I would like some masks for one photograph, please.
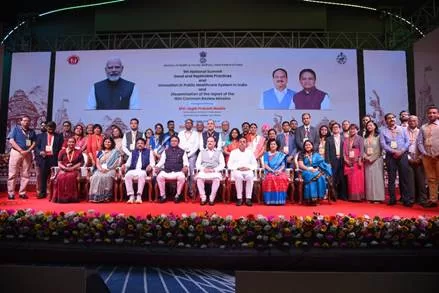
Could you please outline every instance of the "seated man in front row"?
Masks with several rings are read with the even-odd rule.
[[[152,150],[146,147],[146,141],[142,138],[138,138],[136,141],[136,149],[131,152],[126,163],[122,168],[124,168],[128,170],[125,176],[125,183],[127,194],[129,197],[128,203],[142,203],[142,198],[143,190],[145,185],[147,174],[151,171],[155,164],[154,154]],[[135,200],[133,185],[133,178],[137,178],[138,181],[137,196]]]
[[[205,190],[205,180],[212,180],[211,192],[209,198],[209,205],[214,205],[216,194],[220,184],[220,180],[222,179],[222,175],[220,172],[225,166],[225,162],[224,157],[221,150],[215,148],[216,144],[215,137],[208,137],[207,140],[207,148],[201,151],[197,158],[196,164],[196,168],[200,171],[197,175],[197,184],[200,195],[201,205],[205,205],[207,200]]]
[[[174,198],[175,203],[179,203],[182,199],[181,194],[186,178],[185,173],[187,173],[189,164],[187,155],[185,151],[178,146],[180,141],[177,135],[170,138],[170,146],[162,154],[159,161],[156,166],[155,171],[156,173],[160,172],[157,177],[157,183],[159,187],[160,197],[160,203],[164,203],[166,200],[166,188],[165,190],[166,179],[177,179],[177,189],[176,194]]]
[[[247,143],[246,138],[242,137],[239,141],[239,147],[231,152],[228,163],[228,167],[232,172],[232,177],[235,181],[237,197],[237,201],[236,205],[238,206],[242,205],[243,189],[243,182],[246,181],[246,199],[245,203],[248,207],[252,205],[251,197],[252,197],[254,175],[253,170],[257,169],[257,162],[255,157],[253,153],[250,148],[246,149]]]

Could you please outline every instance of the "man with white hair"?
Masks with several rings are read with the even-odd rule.
[[[87,109],[92,110],[103,110],[126,109],[139,109],[139,104],[138,91],[135,83],[121,78],[122,73],[124,68],[119,57],[109,58],[106,64],[105,71],[107,78],[94,84],[91,89],[88,98]]]
[[[243,202],[243,184],[245,181],[245,192],[246,196],[245,203],[248,207],[252,205],[252,196],[254,175],[253,170],[257,169],[257,162],[255,157],[252,151],[247,148],[247,141],[245,137],[241,137],[239,141],[239,147],[231,152],[228,163],[228,167],[232,172],[231,176],[235,181],[236,191],[237,197],[237,201],[236,205],[241,206]]]
[[[207,140],[207,148],[201,151],[200,152],[197,158],[196,167],[199,171],[197,175],[197,184],[200,195],[201,205],[206,205],[207,199],[205,189],[205,180],[212,180],[211,192],[209,198],[209,205],[214,205],[215,198],[222,178],[221,170],[225,168],[225,162],[224,157],[221,150],[215,148],[216,142],[214,137],[208,137]]]

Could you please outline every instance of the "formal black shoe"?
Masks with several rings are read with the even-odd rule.
[[[437,203],[435,202],[427,201],[429,202],[425,202],[421,204],[424,208],[433,208],[437,207]]]
[[[396,205],[396,201],[390,201],[386,204],[389,206],[391,206]]]
[[[202,206],[206,205],[207,201],[206,203],[206,200],[201,200],[200,205]]]
[[[166,196],[160,196],[159,199],[159,203],[165,203],[167,200]]]
[[[242,199],[238,199],[236,203],[236,206],[241,206],[243,202],[242,203]]]
[[[28,199],[29,197],[25,194],[21,194],[18,196],[22,199]]]
[[[408,207],[413,207],[413,203],[408,202],[404,202],[403,205],[403,206]]]
[[[15,195],[13,193],[9,193],[8,196],[8,200],[14,200],[15,199]]]
[[[45,194],[38,194],[37,197],[37,199],[41,199],[46,198],[47,195]]]
[[[245,204],[248,206],[252,206],[252,202],[251,199],[246,199]]]
[[[209,205],[212,206],[214,206],[214,201],[209,201]]]
[[[176,203],[182,202],[181,201],[181,197],[182,196],[179,195],[175,196],[174,201]]]

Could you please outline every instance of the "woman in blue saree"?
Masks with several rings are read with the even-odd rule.
[[[161,123],[157,123],[154,127],[155,129],[155,133],[151,138],[149,142],[153,151],[154,151],[154,155],[157,162],[158,162],[164,150],[169,147],[170,143],[170,136],[164,133],[163,125]]]
[[[89,201],[94,203],[103,202],[109,202],[113,196],[113,184],[116,174],[116,169],[120,164],[121,157],[119,151],[115,147],[115,143],[112,137],[108,137],[103,140],[102,150],[97,153],[96,169],[90,179]]]
[[[316,205],[321,198],[322,200],[326,194],[327,186],[326,177],[332,176],[332,170],[330,165],[326,163],[323,157],[318,153],[313,151],[314,147],[313,143],[308,140],[303,143],[303,147],[304,151],[299,154],[298,159],[298,163],[299,167],[302,171],[302,176],[304,183],[304,190],[303,195],[305,203]]]
[[[265,177],[262,183],[262,186],[265,204],[270,205],[284,205],[286,201],[287,192],[289,184],[289,180],[288,176],[284,173],[285,167],[285,154],[278,151],[279,147],[278,142],[274,139],[270,139],[267,143],[267,150],[263,156],[263,165]]]

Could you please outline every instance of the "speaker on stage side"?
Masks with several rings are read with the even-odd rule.
[[[60,293],[111,293],[103,280],[97,272],[93,270],[89,270],[83,267],[68,267],[50,266],[28,265],[0,265],[0,292],[16,293],[29,292]]]

